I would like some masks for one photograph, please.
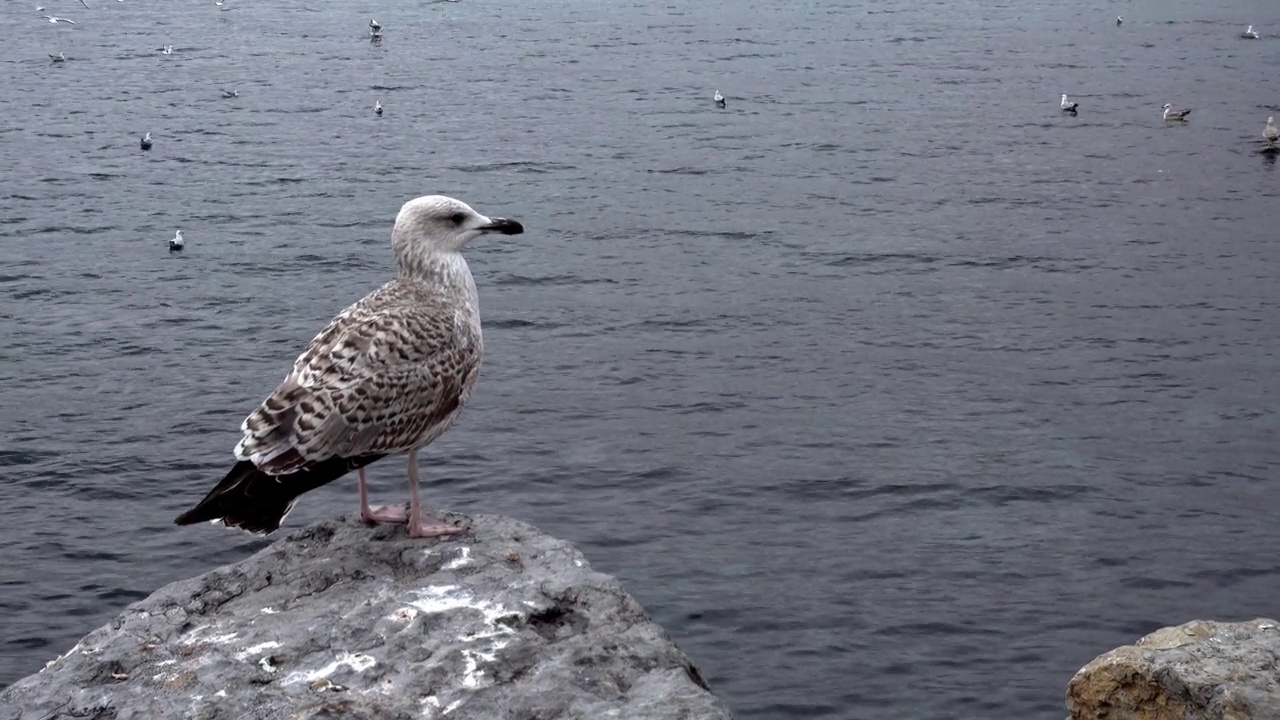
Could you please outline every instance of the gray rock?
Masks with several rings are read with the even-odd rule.
[[[1095,659],[1077,673],[1068,685],[1067,702],[1071,720],[1280,720],[1280,623],[1268,618],[1235,623],[1193,621],[1179,626],[1162,628],[1140,639],[1136,645],[1120,647]]]
[[[327,521],[305,528],[240,562],[165,587],[126,610],[38,672],[0,692],[0,718],[30,720],[76,717],[98,720],[373,719],[648,720],[730,719],[690,661],[613,578],[593,571],[578,550],[515,519],[477,515],[467,536],[443,541],[410,540],[401,526],[366,527],[353,520]]]

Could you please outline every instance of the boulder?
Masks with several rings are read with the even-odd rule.
[[[1097,658],[1078,671],[1068,685],[1067,702],[1071,720],[1280,720],[1280,623],[1268,618],[1236,623],[1197,621],[1158,630],[1140,639],[1135,645],[1120,647]]]
[[[38,672],[0,691],[0,720],[50,720],[73,717],[112,720],[378,719],[531,720],[624,718],[630,720],[718,720],[732,717],[689,660],[614,579],[593,570],[578,550],[521,522],[497,516],[475,516],[469,534],[445,540],[409,540],[402,526],[367,527],[354,520],[328,520],[295,532],[245,560],[163,588],[131,606]]]

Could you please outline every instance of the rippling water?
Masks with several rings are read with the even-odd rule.
[[[295,354],[334,313],[390,276],[389,223],[406,198],[441,191],[526,223],[526,235],[483,242],[469,254],[482,299],[488,353],[472,407],[424,456],[429,498],[456,511],[510,513],[579,544],[600,570],[616,574],[689,653],[740,718],[1061,717],[1065,681],[1092,656],[1165,623],[1275,615],[1280,325],[1280,174],[1258,145],[1267,114],[1279,114],[1280,7],[1271,2],[909,2],[513,3],[246,3],[221,14],[208,3],[57,2],[75,26],[47,24],[28,2],[0,6],[0,332],[0,539],[0,683],[20,678],[155,587],[240,558],[263,546],[242,534],[170,523],[227,468],[241,418],[280,380]],[[308,494],[289,527],[354,509],[353,481]],[[373,470],[380,496],[403,497],[401,460]],[[1195,108],[1187,126],[1165,126],[1162,103]],[[1062,91],[1081,102],[1078,118],[1056,110]],[[189,242],[181,257],[164,250],[177,227]],[[366,38],[370,15],[387,27],[381,45]],[[1235,38],[1247,22],[1265,34],[1255,43]],[[150,130],[156,148],[142,154],[136,139]]]

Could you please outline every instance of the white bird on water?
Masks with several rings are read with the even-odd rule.
[[[45,15],[43,18],[48,20],[50,23],[55,24],[61,23],[76,24],[73,20],[68,19],[55,16],[51,16]]]
[[[1240,37],[1244,39],[1259,39],[1258,33],[1253,30],[1253,26],[1250,24]]]
[[[380,37],[382,29],[382,27],[375,19],[371,18],[369,24],[371,35],[375,37]]]
[[[1066,112],[1077,113],[1078,103],[1074,102],[1069,102],[1067,94],[1061,94],[1060,109]]]
[[[169,241],[169,252],[179,252],[183,250],[184,246],[184,239],[181,230],[177,230],[174,238]]]
[[[375,114],[381,116],[383,113],[383,108],[381,105],[380,101],[375,101],[375,105],[374,110]]]
[[[162,54],[168,55],[173,54],[174,50],[174,45],[167,45],[162,48]]]
[[[1276,145],[1280,140],[1280,129],[1274,123],[1274,116],[1268,118],[1267,123],[1263,131],[1263,135],[1270,145]]]
[[[725,98],[719,90],[716,90],[714,94],[713,99],[715,103],[718,107],[725,107],[726,102]]]
[[[238,97],[238,90],[232,90],[222,89],[223,98],[233,98]]]
[[[140,148],[143,150],[151,150],[153,143],[151,133],[147,131],[140,141]],[[180,231],[177,239],[180,239]]]
[[[1186,116],[1190,114],[1191,109],[1183,110],[1174,110],[1171,104],[1167,103],[1163,106],[1163,119],[1167,121],[1186,121]]]
[[[65,62],[66,58],[63,52],[59,52],[56,56],[51,54],[48,56],[53,60],[51,61],[57,63],[60,62]]]
[[[418,453],[453,425],[472,393],[482,363],[483,343],[476,285],[461,251],[474,239],[493,234],[514,235],[524,232],[518,221],[483,216],[457,199],[439,195],[415,198],[402,205],[391,233],[392,252],[399,266],[399,276],[340,312],[295,360],[281,383],[240,425],[241,436],[233,451],[236,462],[222,480],[196,505],[174,519],[179,526],[209,521],[259,534],[274,532],[302,494],[357,471],[361,521],[406,524],[411,539],[460,535],[467,529],[434,516],[419,497]],[[371,508],[364,467],[386,456],[406,454],[410,504]]]

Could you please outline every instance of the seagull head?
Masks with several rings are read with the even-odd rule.
[[[515,235],[523,232],[523,226],[515,220],[485,217],[462,201],[444,195],[430,195],[416,198],[405,203],[397,215],[392,234],[393,252],[401,266],[412,265],[417,258],[442,253],[456,253],[477,237],[488,234]]]
[[[1170,110],[1172,107],[1170,103],[1167,103],[1163,105],[1162,109],[1165,110]]]

